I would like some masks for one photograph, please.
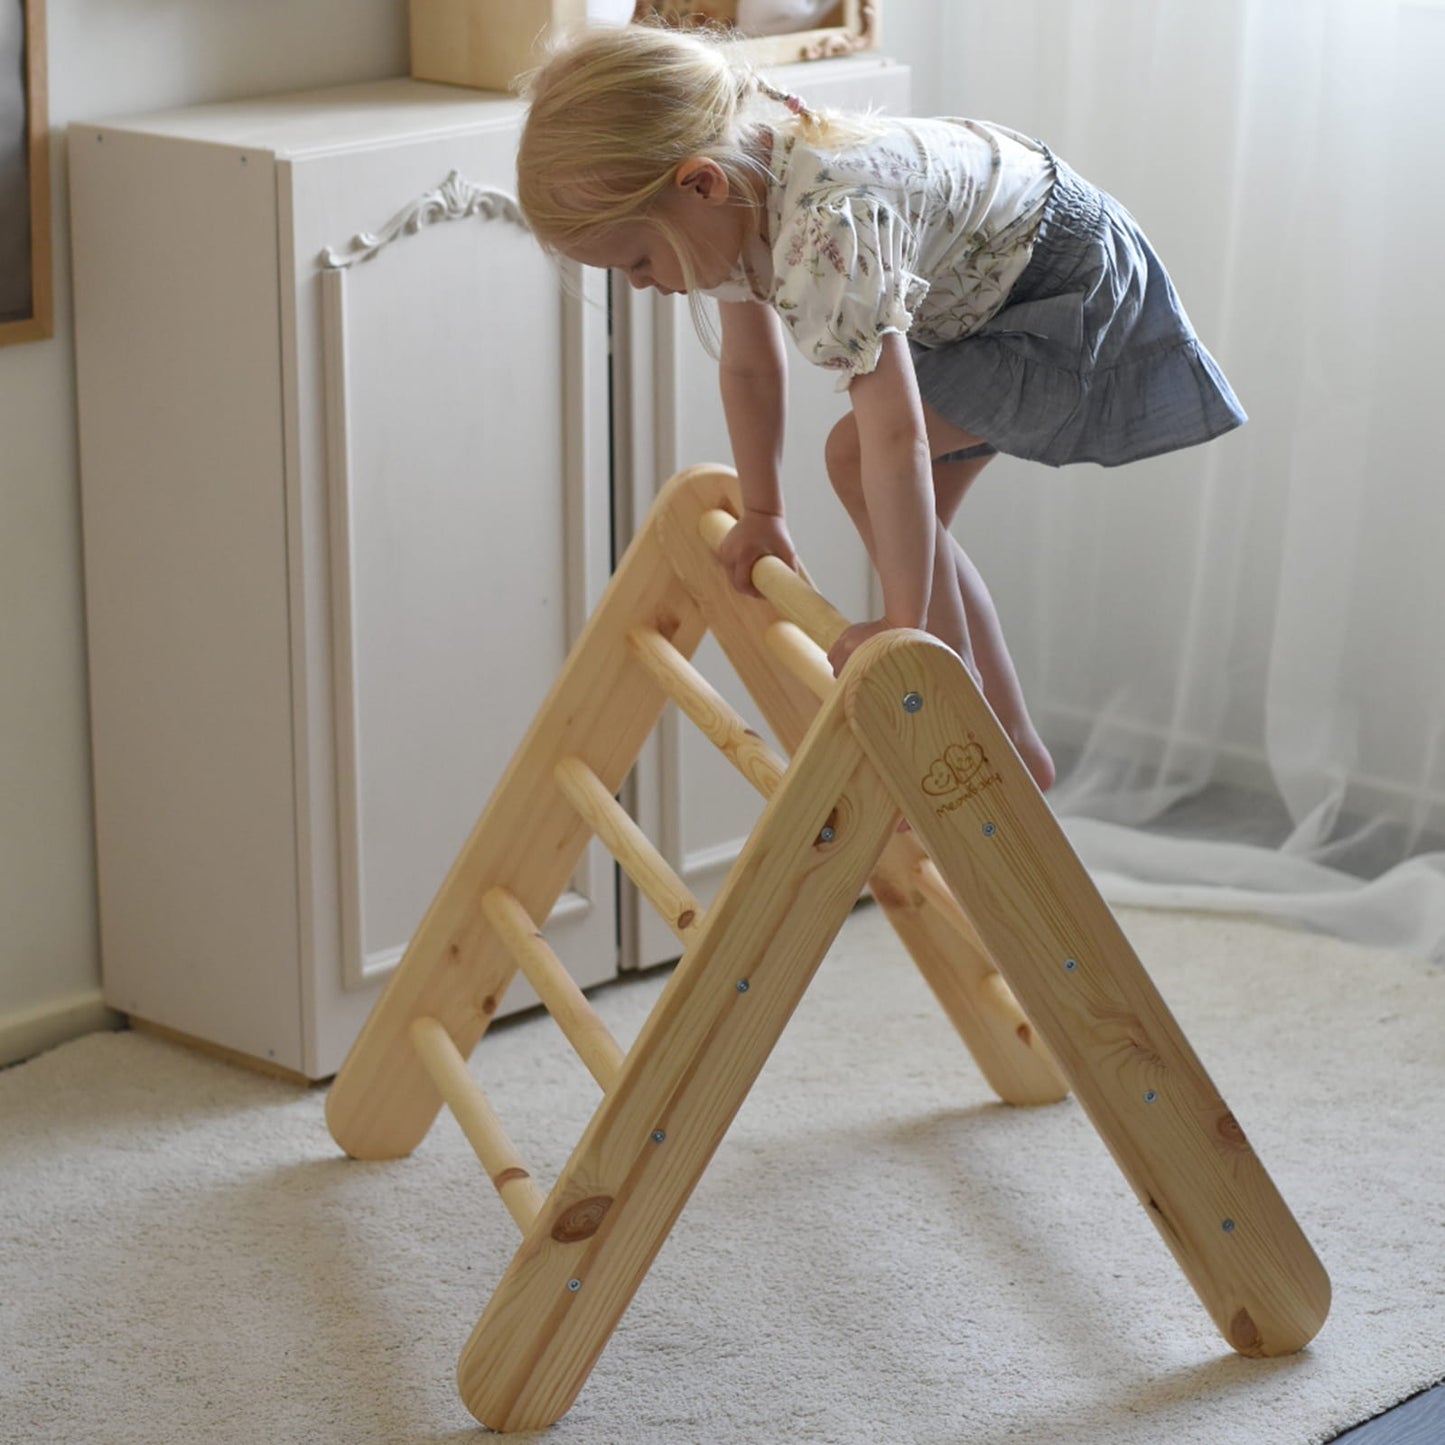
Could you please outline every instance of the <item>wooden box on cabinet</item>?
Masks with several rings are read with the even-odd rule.
[[[334,1072],[596,600],[610,567],[606,299],[600,275],[566,287],[509,202],[521,105],[510,99],[397,80],[71,127],[70,152],[82,480],[103,979],[107,1003],[130,1015],[315,1079]],[[617,969],[612,861],[596,846],[548,928],[549,941],[584,984]],[[520,980],[506,1003],[530,1001]]]
[[[496,90],[510,90],[520,76],[543,61],[547,43],[599,16],[615,24],[634,11],[643,19],[684,26],[703,24],[732,28],[739,16],[738,0],[660,0],[633,5],[630,0],[409,0],[411,74],[418,79]],[[819,23],[785,33],[751,36],[738,41],[751,63],[770,66],[842,56],[878,47],[880,0],[839,0],[822,14]]]

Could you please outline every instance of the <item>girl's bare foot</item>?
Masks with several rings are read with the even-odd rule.
[[[1011,740],[1040,791],[1047,792],[1055,782],[1055,768],[1051,755],[1036,731],[1029,724],[1011,736]]]

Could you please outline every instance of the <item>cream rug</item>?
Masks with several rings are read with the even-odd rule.
[[[1075,1103],[1022,1112],[995,1103],[878,910],[854,914],[570,1415],[544,1437],[561,1445],[915,1445],[1304,1445],[1325,1440],[1445,1375],[1445,971],[1420,962],[1244,921],[1123,909],[1124,926],[1335,1280],[1334,1314],[1309,1350],[1291,1359],[1251,1362],[1228,1351]],[[323,1099],[134,1034],[92,1035],[0,1075],[0,1440],[101,1445],[352,1445],[473,1440],[483,1435],[454,1395],[453,1363],[519,1237],[447,1116],[410,1160],[368,1166],[339,1158],[323,1126]],[[547,1019],[496,1027],[472,1060],[525,1157],[548,1180],[561,1167],[595,1100],[594,1086]],[[618,1036],[630,1038],[662,986],[656,976],[603,989],[595,1002]]]

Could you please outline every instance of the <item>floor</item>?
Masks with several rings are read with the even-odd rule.
[[[1441,1445],[1445,1440],[1445,1383],[1407,1401],[1385,1414],[1351,1429],[1336,1438],[1332,1445]]]

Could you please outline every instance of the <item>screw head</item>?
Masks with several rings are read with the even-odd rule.
[[[1145,1092],[1143,1096],[1145,1102],[1149,1104],[1155,1103],[1158,1097],[1157,1092],[1151,1089]]]
[[[825,826],[820,832],[819,837],[819,841],[823,843],[829,843],[833,841],[836,836],[836,832],[834,828],[830,826]]]
[[[902,704],[904,710],[910,713],[916,713],[921,710],[923,703],[921,695],[915,692],[909,692],[903,697]]]
[[[750,987],[750,982],[746,979],[741,979],[736,984],[736,991],[740,993],[745,993],[749,991]]]
[[[581,1289],[581,1280],[574,1278],[568,1281],[567,1289],[573,1293]]]
[[[1066,971],[1073,972],[1077,970],[1078,966],[1077,959],[1069,958],[1064,961],[1064,967]]]
[[[656,1144],[660,1144],[665,1141],[666,1136],[665,1131],[660,1129],[653,1131],[651,1137],[652,1141]]]
[[[984,824],[982,828],[983,835],[987,837],[993,836],[996,831],[996,825],[991,822]]]
[[[1222,1223],[1222,1228],[1225,1233],[1233,1233],[1236,1227],[1235,1221],[1231,1218],[1227,1218]]]

